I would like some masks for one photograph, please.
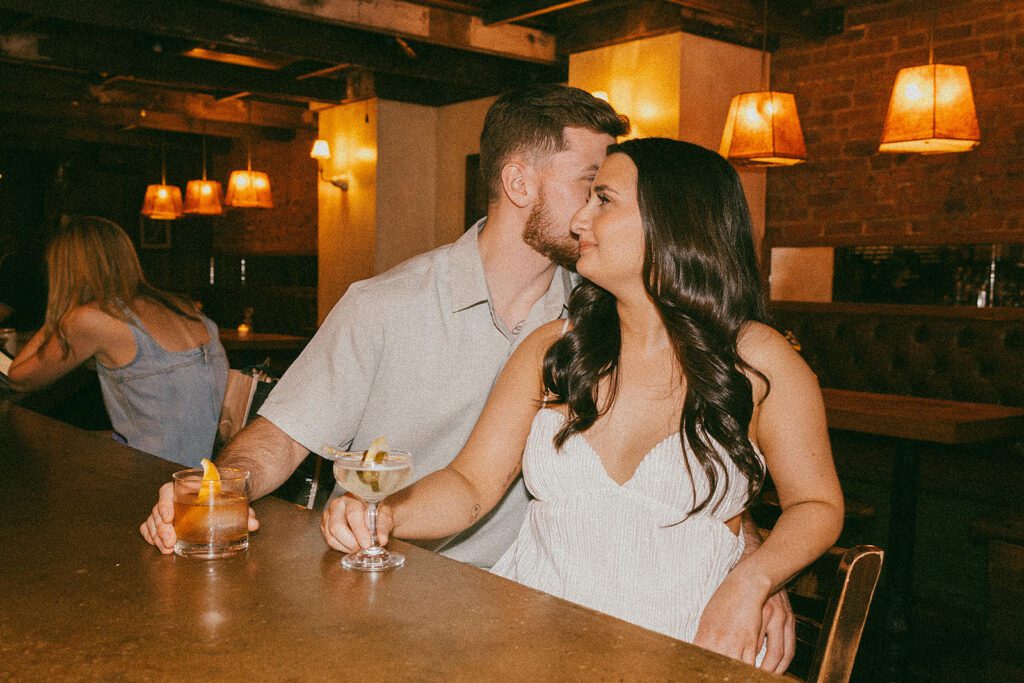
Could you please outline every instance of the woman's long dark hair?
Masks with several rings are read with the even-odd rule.
[[[691,515],[710,505],[717,492],[720,472],[728,489],[728,471],[713,444],[717,443],[748,480],[748,500],[757,494],[766,472],[747,435],[753,411],[752,385],[743,371],[748,369],[768,381],[737,354],[737,337],[745,322],[766,320],[766,305],[758,271],[748,207],[736,172],[720,155],[693,144],[667,139],[651,138],[631,140],[609,147],[608,154],[622,153],[631,159],[639,172],[637,193],[645,241],[643,272],[645,287],[661,315],[686,380],[685,400],[680,423],[680,439],[689,444],[711,487],[708,496],[694,506]],[[554,438],[559,449],[571,435],[587,430],[612,405],[616,393],[621,337],[615,298],[608,292],[584,279],[569,299],[569,316],[573,328],[549,348],[544,361],[544,386],[554,403],[566,404],[569,417]],[[598,382],[608,376],[610,390],[602,408],[598,404]]]

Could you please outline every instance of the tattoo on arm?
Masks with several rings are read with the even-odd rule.
[[[470,511],[470,521],[475,522],[478,517],[480,513],[481,507],[479,504],[475,504]]]

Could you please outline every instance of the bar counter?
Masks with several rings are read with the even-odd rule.
[[[385,680],[596,680],[767,681],[784,679],[396,541],[394,547],[407,555],[406,567],[379,575],[343,570],[338,553],[329,550],[322,539],[316,514],[278,499],[264,498],[253,504],[264,527],[250,537],[250,549],[240,557],[221,561],[200,561],[162,555],[143,541],[137,529],[155,502],[157,488],[181,467],[0,401],[0,680],[66,679],[194,680],[255,679],[305,680],[349,676]]]

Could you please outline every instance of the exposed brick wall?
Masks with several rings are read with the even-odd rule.
[[[317,247],[317,165],[308,155],[316,135],[309,131],[298,131],[296,137],[289,142],[259,141],[253,144],[253,169],[267,172],[270,178],[274,205],[273,209],[232,209],[214,223],[213,234],[214,251],[218,253],[264,255],[275,254],[316,254]],[[222,182],[226,194],[228,178],[232,170],[246,168],[246,149],[244,141],[238,141],[228,153],[214,157],[211,163],[217,175],[211,175]]]
[[[878,153],[878,147],[893,83],[899,69],[928,63],[929,2],[917,0],[845,0],[847,25],[842,34],[816,44],[788,38],[773,56],[772,88],[795,92],[807,145],[808,163],[793,168],[769,170],[767,194],[767,238],[774,245],[890,244],[920,242],[961,243],[996,241],[1024,241],[1024,3],[1019,0],[934,0],[938,9],[934,43],[935,62],[968,66],[982,135],[981,145],[970,153],[923,156]]]

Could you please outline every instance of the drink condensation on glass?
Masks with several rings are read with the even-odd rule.
[[[174,527],[177,538],[174,550],[177,555],[188,558],[217,559],[233,556],[248,549],[249,472],[234,468],[220,468],[220,480],[203,480],[203,469],[192,469],[176,472],[173,476],[174,508]]]

